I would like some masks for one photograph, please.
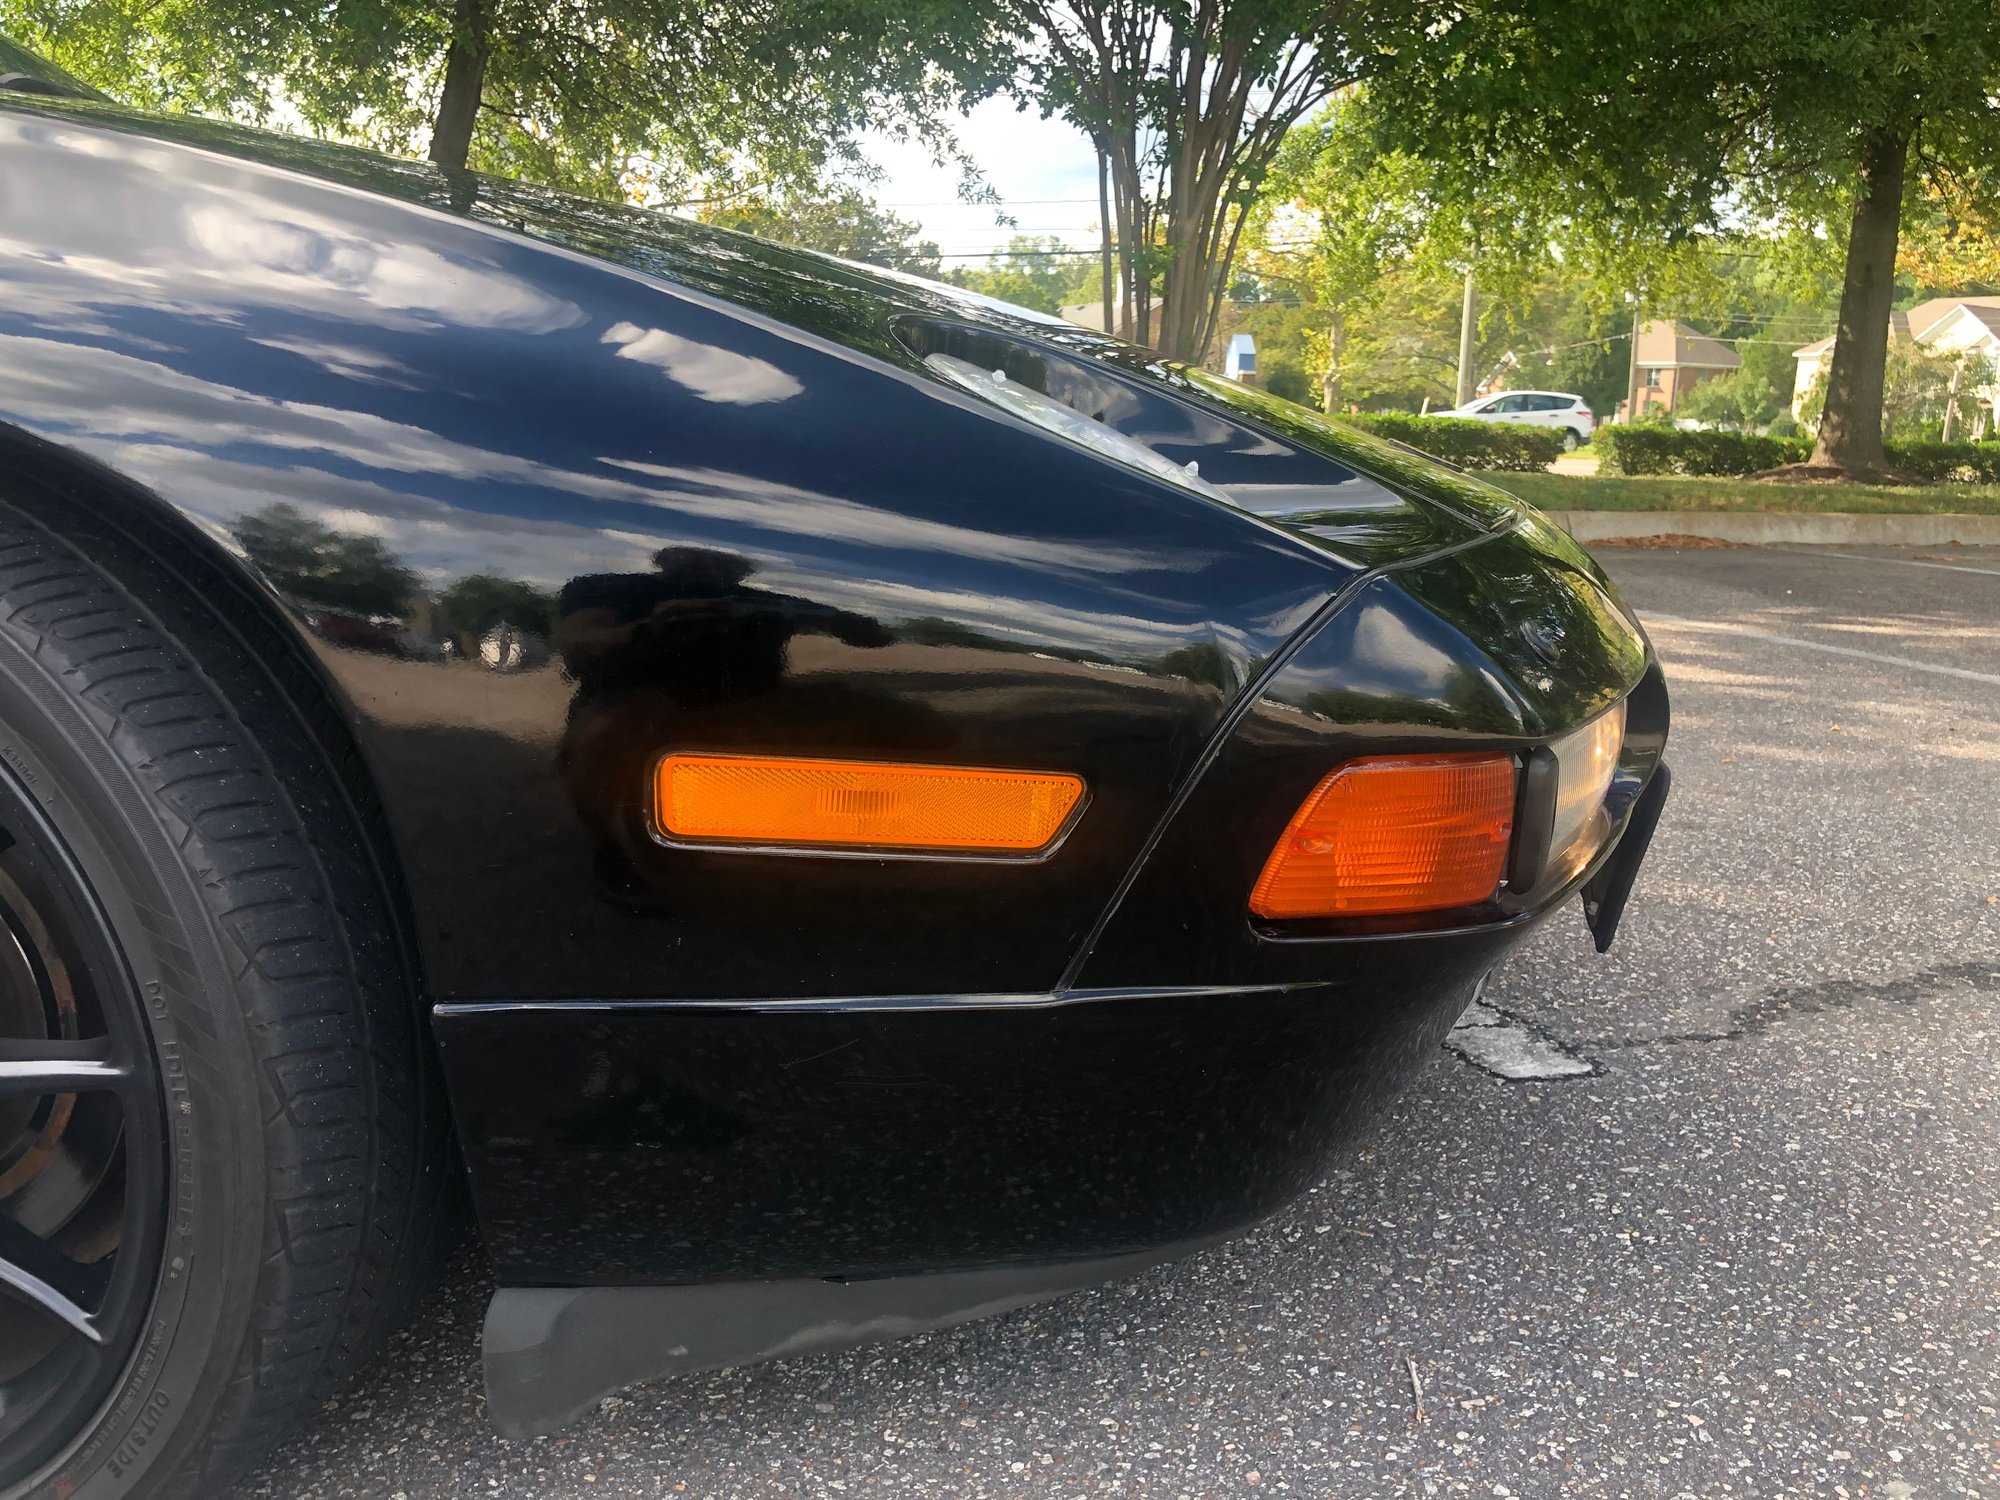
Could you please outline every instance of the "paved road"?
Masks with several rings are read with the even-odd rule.
[[[1744,550],[1606,552],[1633,601],[1651,617],[1676,690],[1676,796],[1619,949],[1600,961],[1570,914],[1547,926],[1492,985],[1492,1018],[1592,1066],[1570,1078],[1507,1082],[1447,1051],[1354,1159],[1296,1207],[1239,1242],[1131,1283],[902,1345],[710,1375],[626,1393],[560,1437],[509,1445],[482,1426],[474,1353],[484,1274],[472,1254],[364,1382],[243,1488],[255,1496],[1060,1495],[2000,1497],[2000,554]]]

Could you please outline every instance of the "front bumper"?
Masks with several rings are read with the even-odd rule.
[[[1073,976],[1050,993],[441,1005],[435,1022],[486,1238],[501,1286],[488,1326],[488,1376],[497,1420],[520,1432],[542,1430],[618,1383],[911,1332],[1090,1284],[1230,1235],[1280,1207],[1313,1181],[1440,1042],[1504,952],[1581,889],[1601,942],[1609,939],[1665,790],[1666,691],[1637,631],[1586,573],[1550,591],[1544,550],[1524,543],[1487,568],[1516,586],[1494,591],[1453,565],[1366,586],[1275,674],[1174,812],[1078,957]],[[1482,908],[1400,925],[1260,928],[1243,907],[1256,868],[1298,801],[1329,765],[1354,755],[1440,747],[1527,751],[1622,696],[1630,708],[1607,841],[1589,867],[1555,888],[1504,889]],[[1570,669],[1519,666],[1538,629],[1576,643]],[[1507,643],[1513,657],[1468,651],[1468,637]],[[893,913],[882,913],[881,943],[897,942]]]
[[[567,1286],[880,1275],[992,1264],[1110,1256],[1231,1232],[1273,1211],[1320,1174],[1329,1152],[1434,1051],[1484,975],[1524,927],[1376,944],[1343,955],[1338,980],[1241,988],[1074,991],[1063,997],[932,997],[773,1004],[440,1006],[435,1021],[487,1243],[502,1284]]]

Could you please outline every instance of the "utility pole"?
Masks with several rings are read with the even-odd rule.
[[[1627,423],[1636,421],[1639,415],[1638,406],[1640,387],[1639,341],[1644,324],[1642,299],[1635,295],[1632,328],[1630,338],[1628,381],[1628,397],[1626,405],[1626,419]]]
[[[1472,366],[1476,311],[1476,294],[1473,269],[1469,266],[1465,277],[1457,372],[1456,405],[1462,407],[1471,401],[1473,394],[1473,377]]]

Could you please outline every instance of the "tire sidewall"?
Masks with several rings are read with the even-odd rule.
[[[29,1480],[23,1494],[111,1500],[146,1484],[151,1494],[194,1453],[246,1339],[261,1256],[265,1156],[257,1065],[221,941],[203,903],[197,877],[184,864],[153,799],[106,737],[117,725],[71,696],[9,633],[0,630],[0,772],[40,810],[82,873],[114,936],[143,1009],[163,1101],[168,1196],[158,1277],[143,1332],[108,1402],[54,1462]]]

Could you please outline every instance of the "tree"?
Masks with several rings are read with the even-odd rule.
[[[550,593],[525,582],[489,575],[469,575],[450,584],[437,597],[437,610],[461,648],[470,654],[486,634],[501,624],[548,639],[554,637],[556,600]]]
[[[1172,358],[1199,360],[1209,343],[1256,189],[1289,128],[1350,78],[1355,65],[1346,20],[1356,0],[999,0],[998,13],[1023,48],[1015,89],[1047,113],[1060,113],[1090,137],[1104,166],[1105,234],[1113,239],[1122,290],[1122,324]]]
[[[1002,255],[990,259],[985,267],[954,269],[946,279],[970,290],[1051,315],[1059,314],[1063,307],[1091,297],[1098,272],[1095,263],[1071,250],[1060,238],[1013,235]]]
[[[937,243],[919,238],[920,226],[880,207],[851,186],[830,193],[758,194],[728,198],[703,207],[699,215],[704,221],[786,243],[884,267],[932,277],[939,275],[940,255]]]
[[[698,179],[741,177],[790,186],[818,181],[866,123],[931,129],[966,100],[997,85],[1007,58],[988,10],[935,0],[880,6],[866,0],[0,0],[0,26],[128,102],[264,118],[281,99],[315,132],[428,158],[447,169],[474,166],[607,197],[676,197]]]
[[[1424,243],[1434,207],[1426,192],[1430,175],[1421,163],[1401,153],[1380,151],[1361,96],[1350,93],[1290,132],[1274,158],[1257,214],[1251,264],[1306,288],[1320,311],[1320,404],[1325,411],[1339,411],[1349,329],[1355,317],[1368,309],[1390,268],[1410,262]]]
[[[2000,172],[1985,176],[1962,177],[1948,182],[1926,182],[1922,196],[1910,205],[1898,252],[1897,269],[1922,291],[1975,293],[2000,291],[2000,215],[1991,210],[2000,200]]]
[[[1385,23],[1370,67],[1400,144],[1419,150],[1471,183],[1535,184],[1543,191],[1571,195],[1607,233],[1672,241],[1758,218],[1775,218],[1845,243],[1840,312],[1826,408],[1811,466],[1854,476],[1882,470],[1882,394],[1897,251],[1905,199],[1920,189],[2000,171],[2000,9],[1987,0],[1939,0],[1887,8],[1875,0],[1820,0],[1812,6],[1768,0],[1711,0],[1700,6],[1659,5],[1655,0],[1579,0],[1552,26],[1545,7],[1522,0],[1421,0]]]
[[[1761,372],[1745,367],[1729,374],[1699,381],[1678,402],[1678,416],[1704,425],[1746,432],[1759,429],[1776,418],[1782,408],[1779,392]]]
[[[1550,388],[1578,394],[1600,420],[1611,415],[1627,395],[1629,368],[1629,318],[1620,310],[1612,310],[1572,324],[1569,330],[1574,336],[1552,352],[1542,382]]]
[[[418,575],[406,566],[376,537],[335,530],[305,516],[296,507],[280,502],[243,517],[230,529],[235,540],[274,588],[294,600],[367,617],[397,616],[403,612],[419,583]]]

